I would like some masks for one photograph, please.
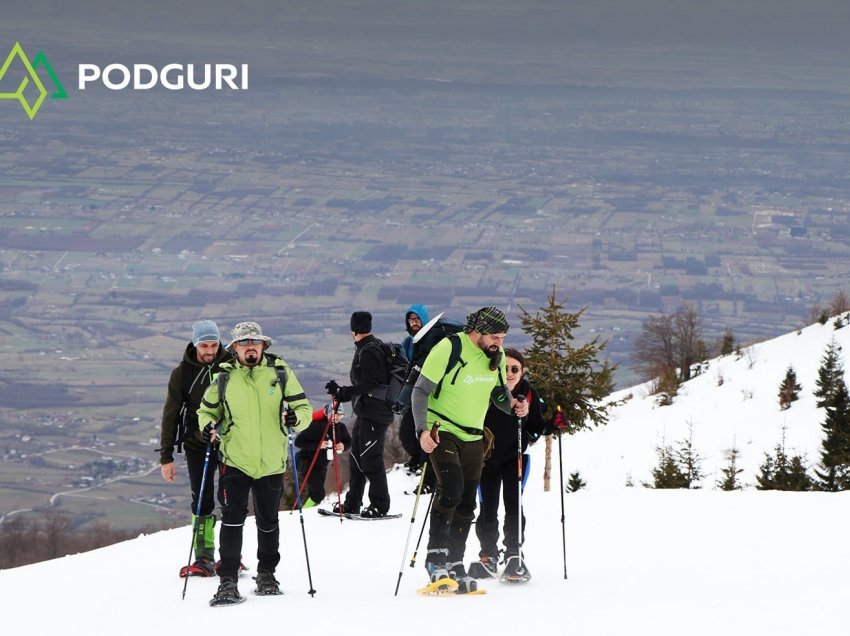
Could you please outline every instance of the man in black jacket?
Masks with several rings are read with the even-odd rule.
[[[171,372],[162,416],[160,457],[161,473],[166,481],[175,482],[177,472],[173,454],[175,447],[179,453],[182,447],[185,453],[192,495],[191,510],[194,518],[197,508],[202,476],[206,445],[200,438],[198,432],[197,410],[205,391],[209,386],[221,363],[229,360],[230,356],[221,344],[217,324],[209,320],[202,320],[192,325],[192,341],[186,347],[181,363]],[[181,568],[180,576],[214,576],[214,537],[214,476],[218,458],[213,452],[210,457],[206,480],[201,498],[201,507],[197,533],[194,539],[194,564]]]
[[[381,341],[372,335],[372,315],[367,311],[357,311],[351,315],[350,326],[355,345],[355,351],[350,371],[351,386],[341,386],[332,380],[326,384],[326,391],[341,402],[351,401],[356,419],[351,432],[349,489],[343,504],[343,513],[360,513],[366,481],[370,482],[368,494],[370,505],[361,512],[363,517],[376,518],[386,516],[391,505],[384,462],[384,448],[386,433],[393,420],[393,412],[384,401],[370,396],[376,386],[387,383],[389,371],[387,360],[381,348]]]

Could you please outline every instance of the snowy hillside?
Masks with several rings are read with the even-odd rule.
[[[247,602],[231,608],[211,609],[207,603],[218,585],[216,579],[190,579],[185,601],[177,571],[187,558],[191,532],[187,527],[146,536],[93,552],[0,572],[5,627],[41,633],[90,633],[153,634],[161,631],[235,633],[264,630],[313,634],[319,630],[371,635],[457,633],[488,634],[533,633],[628,636],[795,635],[813,633],[844,633],[846,626],[846,584],[841,565],[850,562],[850,544],[824,538],[841,535],[850,522],[850,493],[725,492],[713,489],[713,477],[706,478],[704,490],[655,490],[624,487],[628,473],[637,484],[649,478],[657,443],[685,438],[689,420],[707,473],[723,466],[723,450],[736,441],[750,482],[763,455],[779,441],[783,423],[788,426],[787,446],[815,461],[821,436],[811,392],[823,349],[833,336],[840,343],[850,337],[850,330],[817,325],[759,345],[739,360],[732,356],[711,362],[709,371],[687,384],[672,406],[658,407],[636,387],[633,400],[617,409],[608,428],[563,439],[565,474],[580,469],[589,489],[564,496],[565,522],[561,523],[561,498],[557,486],[545,493],[542,486],[543,443],[532,448],[532,470],[525,496],[528,524],[526,554],[534,579],[522,587],[486,581],[487,596],[423,598],[414,593],[426,580],[422,545],[414,570],[402,554],[408,531],[412,528],[411,553],[428,503],[423,501],[414,527],[409,523],[414,497],[401,494],[412,482],[399,470],[391,472],[392,511],[404,513],[400,520],[368,522],[319,517],[313,509],[303,514],[316,597],[310,597],[298,514],[281,513],[282,561],[277,573],[285,596],[260,598],[251,595],[256,543],[252,517],[245,530],[244,561],[253,570],[239,580]],[[788,364],[793,364],[803,388],[801,399],[785,412],[778,411],[777,389]],[[558,444],[553,445],[553,480],[558,483]],[[477,553],[474,533],[468,544],[467,561]],[[392,595],[402,563],[403,576],[398,597]],[[563,537],[568,578],[564,579]]]
[[[823,325],[817,324],[744,349],[741,356],[733,354],[712,360],[702,374],[684,384],[671,405],[658,407],[656,397],[648,395],[648,386],[644,385],[618,392],[613,397],[633,396],[627,403],[614,409],[608,427],[577,434],[570,440],[568,464],[571,471],[578,470],[591,489],[616,489],[625,486],[630,476],[636,486],[651,481],[651,471],[658,463],[656,448],[666,444],[674,446],[689,437],[689,425],[693,432],[693,445],[703,459],[703,488],[714,488],[727,462],[724,452],[736,445],[739,451],[738,467],[744,469],[739,480],[753,487],[765,452],[772,454],[775,446],[781,443],[784,426],[786,453],[804,455],[808,467],[817,464],[823,435],[820,425],[824,418],[824,410],[816,408],[813,395],[818,370],[825,350],[832,339],[847,352],[850,345],[850,328],[834,329],[832,320]],[[779,388],[789,365],[793,366],[802,389],[799,399],[787,410],[780,410],[778,399]]]

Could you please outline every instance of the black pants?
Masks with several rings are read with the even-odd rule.
[[[349,488],[344,505],[347,510],[360,511],[367,480],[369,484],[368,496],[370,504],[382,512],[388,512],[390,507],[390,497],[388,489],[386,470],[384,464],[384,449],[386,433],[389,425],[376,422],[358,415],[352,428],[349,467],[350,471]]]
[[[204,465],[205,451],[195,450],[183,447],[187,465],[192,496],[191,509],[193,514],[197,514],[198,496],[200,491]],[[210,454],[206,478],[202,495],[201,508],[200,512],[201,516],[210,516],[215,508],[214,491],[215,476],[218,463],[218,451],[214,448]]]
[[[315,453],[315,449],[300,449],[296,455],[296,466],[299,478],[299,486],[306,490],[307,495],[317,504],[321,502],[326,496],[325,485],[327,469],[329,463],[326,457],[326,449],[320,449],[315,462],[304,486],[303,481],[309,469]]]
[[[411,457],[411,461],[423,466],[429,461],[429,456],[422,449],[415,431],[415,425],[411,409],[407,409],[404,413],[400,421],[399,432],[399,439],[403,448]],[[423,484],[423,486],[430,486],[432,490],[436,485],[436,477],[434,471],[429,468],[426,472]]]
[[[440,562],[443,556],[449,563],[463,561],[466,541],[474,515],[476,504],[476,496],[483,463],[484,441],[463,442],[448,433],[440,432],[440,445],[430,454],[430,461],[436,475],[438,487],[430,518],[428,550],[428,560]]]
[[[486,463],[482,471],[479,488],[480,502],[480,510],[475,526],[481,549],[478,556],[487,555],[496,558],[498,554],[499,531],[498,526],[499,498],[501,489],[504,503],[504,513],[503,532],[505,549],[508,556],[519,554],[519,549],[524,540],[525,518],[523,513],[522,520],[523,535],[520,539],[518,521],[519,495],[518,489],[519,481],[517,460],[513,457],[511,460],[495,466]],[[523,484],[530,465],[530,457],[524,453],[523,458]]]
[[[219,552],[222,560],[218,570],[219,577],[237,577],[242,551],[242,539],[244,522],[247,516],[249,492],[253,497],[253,501],[257,531],[257,546],[258,572],[274,572],[280,560],[278,514],[283,485],[281,473],[254,479],[234,467],[221,464],[220,468],[219,491],[219,500],[222,507],[222,517],[219,538]]]

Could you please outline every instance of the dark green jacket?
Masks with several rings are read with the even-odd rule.
[[[197,359],[195,347],[190,341],[185,350],[181,363],[172,370],[169,380],[166,399],[162,414],[161,433],[160,464],[167,464],[173,462],[176,437],[182,419],[180,414],[184,401],[187,400],[187,408],[185,414],[186,434],[185,447],[195,450],[204,450],[205,446],[198,434],[197,411],[204,393],[209,386],[212,376],[219,371],[220,364],[230,359],[230,355],[220,343],[217,359],[210,365],[202,365]]]

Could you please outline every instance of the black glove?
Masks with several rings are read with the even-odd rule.
[[[200,434],[201,439],[205,444],[209,444],[211,442],[211,438],[214,427],[212,423],[208,423],[203,429]]]
[[[328,394],[332,396],[336,397],[340,388],[335,380],[332,380],[325,384],[325,388]]]
[[[338,388],[335,396],[339,402],[347,402],[351,400],[351,387],[343,386]]]
[[[297,424],[297,415],[294,409],[287,409],[284,414],[284,425],[289,428],[295,427]]]

